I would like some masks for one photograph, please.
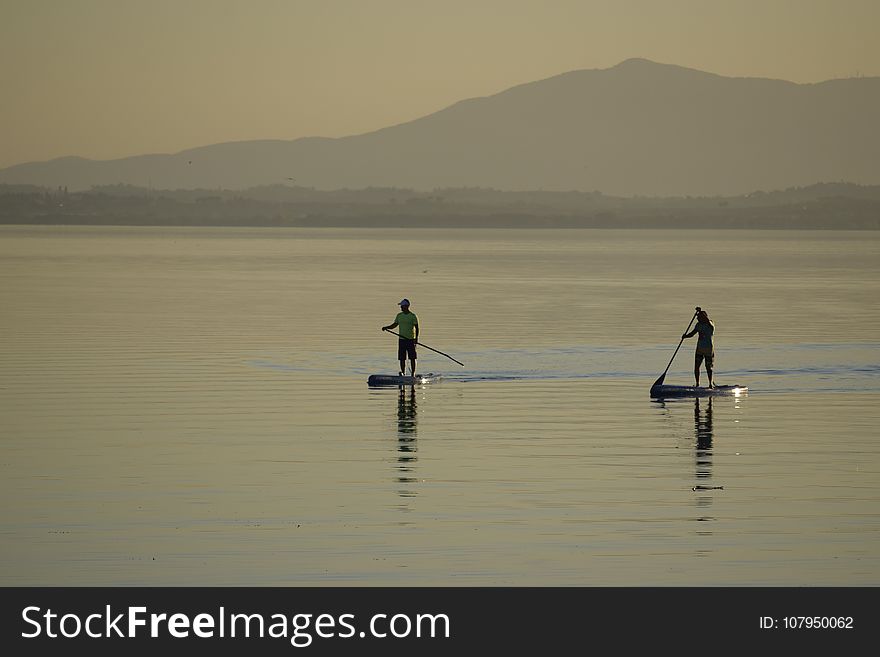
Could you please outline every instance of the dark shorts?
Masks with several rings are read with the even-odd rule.
[[[705,358],[707,368],[711,369],[714,365],[714,351],[702,349],[698,348],[695,352],[695,366],[699,368]]]
[[[405,360],[408,358],[412,360],[417,359],[416,348],[416,340],[403,338],[399,339],[398,352],[398,360]]]

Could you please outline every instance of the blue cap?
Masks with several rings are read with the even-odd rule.
[[[403,306],[409,306],[410,304],[409,300],[405,298],[401,300],[398,305]]]

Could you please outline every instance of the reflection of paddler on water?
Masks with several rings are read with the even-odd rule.
[[[399,390],[397,421],[398,429],[398,433],[402,436],[416,433],[416,417],[417,413],[416,392],[414,386],[406,386],[400,385]]]
[[[412,476],[417,458],[416,426],[417,422],[416,418],[417,412],[416,395],[415,386],[399,386],[397,421],[398,436],[397,451],[397,481],[401,483],[413,483],[417,481],[417,477]],[[415,492],[408,490],[403,490],[398,493],[402,497],[415,497]]]
[[[695,398],[694,419],[696,442],[695,458],[696,464],[696,475],[698,479],[711,477],[711,462],[713,433],[712,424],[712,397],[707,399],[707,407],[704,412],[701,408],[701,398]]]
[[[705,402],[705,409],[701,409],[701,400],[698,396],[694,401],[694,419],[696,442],[695,456],[696,468],[695,474],[698,479],[711,479],[713,430],[712,421],[712,408],[713,398],[709,397]],[[692,490],[722,490],[724,486],[695,485]]]
[[[708,480],[712,478],[712,460],[714,435],[713,424],[713,397],[703,398],[695,397],[693,412],[693,434],[696,440],[694,444],[695,476],[697,480]],[[675,400],[655,399],[658,408],[662,410],[667,419],[674,422],[673,408],[683,409],[680,403],[684,400]],[[710,485],[706,482],[691,486],[693,491],[723,490],[723,486]],[[673,432],[676,437],[685,438],[676,427]],[[688,437],[689,443],[692,438]]]
[[[695,398],[694,416],[695,428],[695,433],[697,441],[697,450],[711,450],[713,438],[712,415],[712,408],[713,398],[709,397],[705,403],[707,404],[704,412],[701,411],[701,398]]]

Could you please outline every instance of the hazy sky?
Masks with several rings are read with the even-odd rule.
[[[424,116],[465,98],[492,94],[514,85],[577,69],[610,67],[632,56],[734,76],[760,76],[812,83],[837,77],[880,76],[880,0],[0,0],[0,166],[70,155],[101,159],[185,149],[224,141],[346,135],[369,131]]]

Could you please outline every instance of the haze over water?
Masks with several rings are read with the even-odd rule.
[[[880,238],[876,232],[719,231],[47,228],[0,227],[0,436],[3,442],[1,582],[5,585],[877,585],[880,581],[880,447],[878,443]],[[747,397],[652,402],[647,391],[666,366],[697,304],[716,322],[717,383],[749,385]],[[369,389],[368,374],[397,372],[395,339],[378,330],[392,320],[404,295],[421,320],[423,341],[465,363],[463,367],[422,347],[418,368],[445,375],[440,383],[412,388]],[[694,340],[684,342],[665,382],[691,384]]]

